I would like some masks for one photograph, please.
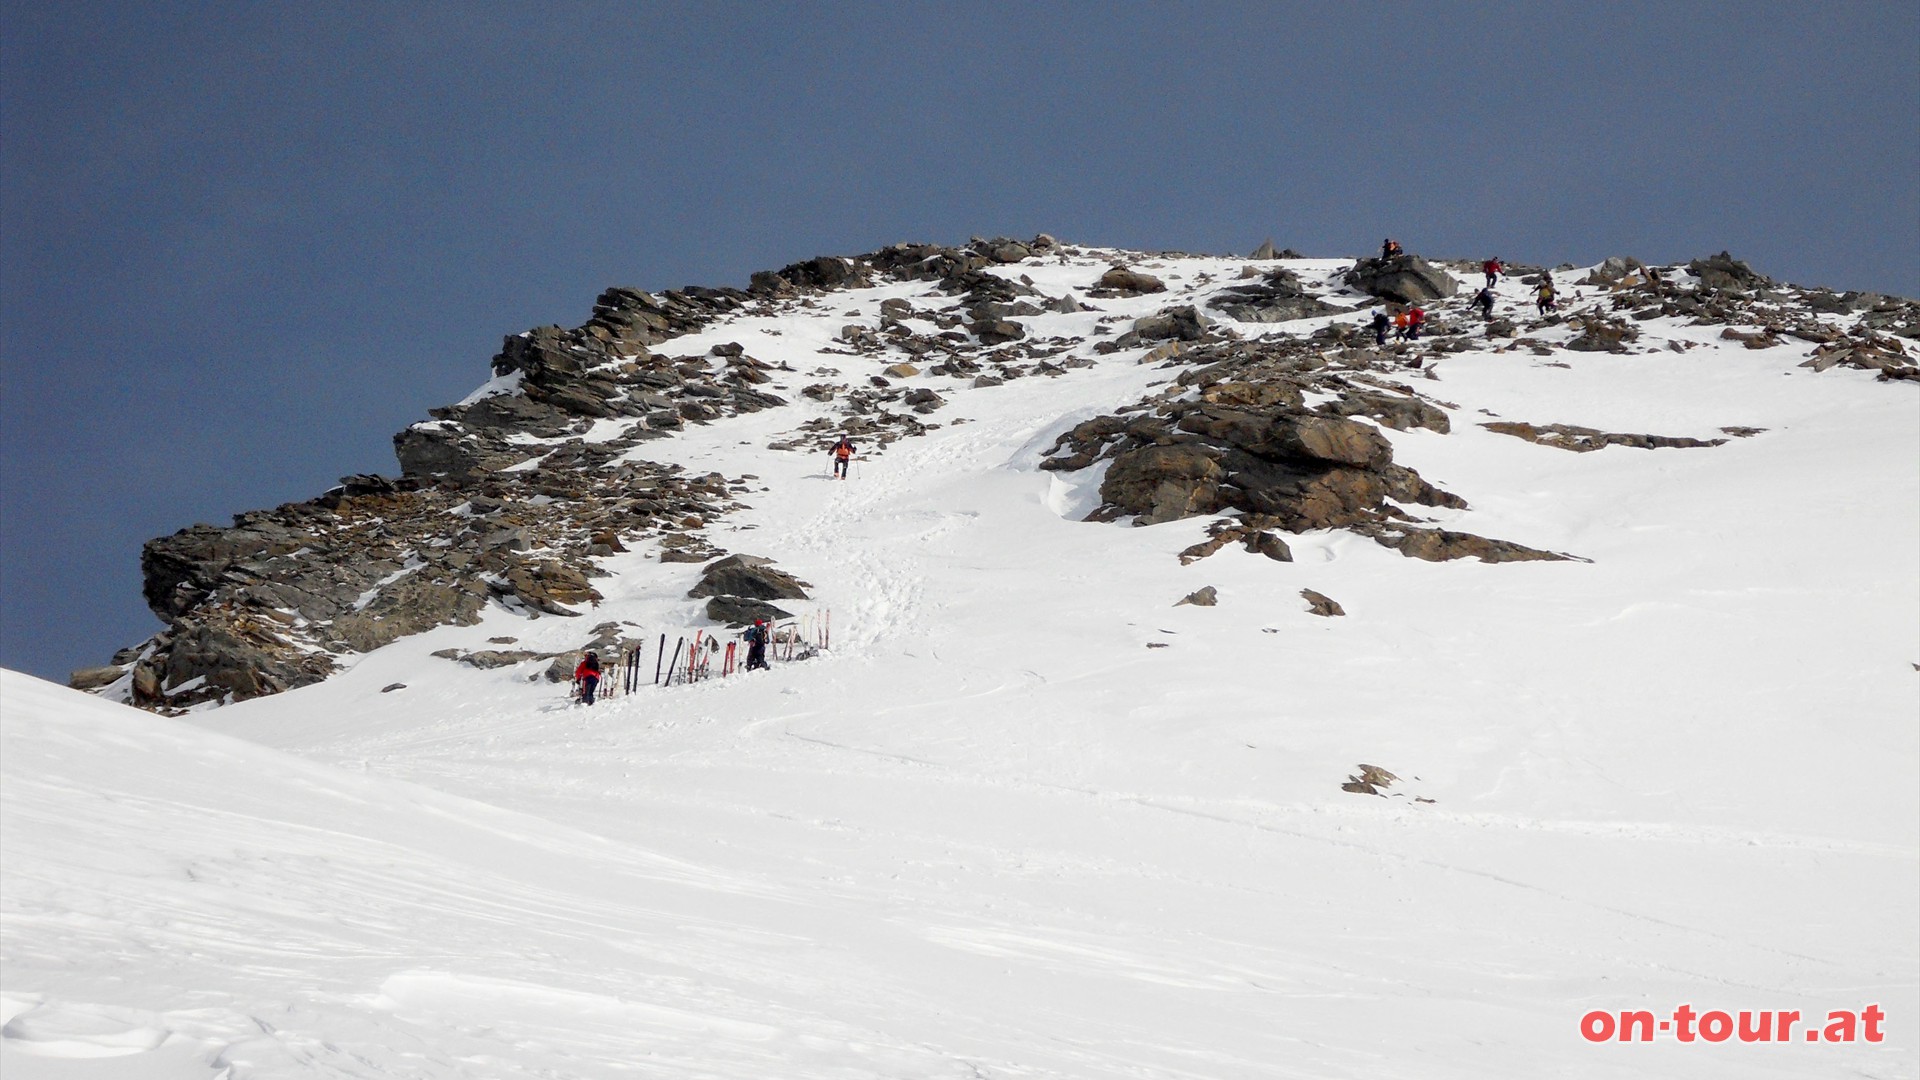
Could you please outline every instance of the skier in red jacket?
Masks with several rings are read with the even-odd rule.
[[[601,675],[600,662],[595,652],[587,651],[574,673],[574,681],[580,692],[580,699],[589,706],[594,703],[595,692]]]
[[[1486,287],[1491,290],[1496,284],[1498,278],[1504,269],[1500,260],[1497,256],[1483,262],[1483,270],[1486,280]]]

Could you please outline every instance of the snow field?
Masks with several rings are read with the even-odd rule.
[[[321,686],[169,721],[5,674],[4,1072],[12,1076],[373,1077],[1901,1077],[1920,1056],[1920,479],[1920,425],[1910,392],[1854,372],[1799,372],[1797,349],[1752,351],[1658,319],[1648,337],[1701,341],[1690,353],[1450,355],[1414,387],[1453,404],[1454,433],[1388,432],[1398,459],[1473,507],[1422,513],[1443,525],[1578,555],[1591,562],[1428,565],[1344,532],[1291,537],[1288,565],[1229,548],[1186,568],[1174,556],[1204,534],[1199,519],[1140,529],[1076,521],[1097,502],[1098,474],[1038,472],[1038,455],[1072,422],[1129,403],[1175,373],[1119,353],[1085,369],[975,390],[938,377],[940,429],[865,457],[849,482],[829,479],[826,455],[764,449],[825,408],[808,401],[699,428],[633,452],[750,480],[746,509],[708,531],[723,548],[773,557],[834,611],[834,652],[756,676],[641,692],[585,710],[522,670],[474,671],[427,655],[506,633],[528,648],[569,648],[605,619],[630,619],[647,638],[697,624],[696,567],[659,564],[647,547],[609,559],[598,611],[529,622],[505,613],[396,642]],[[1873,1001],[1891,1017],[1882,1045],[1589,1045],[1577,1028],[1588,1009],[1855,1009]],[[818,310],[734,321],[664,348],[689,355],[733,339],[782,372],[789,399],[824,366],[855,383],[879,364],[818,351],[890,295],[935,302],[915,283],[823,297]],[[1706,438],[1733,424],[1768,430],[1715,448],[1567,453],[1478,429],[1494,417]],[[1025,320],[1033,337],[1080,335],[1232,284],[1243,260],[1163,260],[1170,293]],[[1086,286],[1104,262],[1015,266],[1049,296]],[[1384,799],[1339,790],[1361,762],[1402,776]],[[1300,588],[1332,595],[1346,618],[1308,615]],[[1217,608],[1171,606],[1202,584],[1220,589]],[[1299,263],[1309,282],[1344,263]]]

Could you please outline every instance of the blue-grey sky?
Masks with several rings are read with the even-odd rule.
[[[751,271],[896,242],[1049,232],[1074,243],[1244,253],[1266,238],[1316,256],[1363,253],[1391,234],[1419,253],[1557,263],[1623,254],[1670,261],[1726,250],[1791,281],[1920,296],[1920,4],[1238,4],[70,3],[0,0],[0,664],[59,678],[159,629],[140,599],[138,548],[147,537],[318,494],[349,472],[395,472],[390,435],[480,384],[503,336],[542,323],[579,324],[603,286],[744,285]]]

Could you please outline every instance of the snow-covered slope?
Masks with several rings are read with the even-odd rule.
[[[918,375],[947,399],[936,429],[892,443],[838,483],[818,450],[768,450],[832,406],[803,400],[645,443],[631,454],[754,481],[710,537],[801,575],[833,620],[830,652],[772,670],[570,707],[535,663],[483,672],[431,656],[508,635],[529,650],[576,647],[585,621],[622,620],[648,639],[701,624],[692,566],[663,564],[651,545],[603,558],[602,602],[581,621],[490,608],[483,622],[400,639],[314,687],[169,720],[5,674],[3,1071],[18,1077],[1602,1077],[1911,1076],[1920,1062],[1920,417],[1910,386],[1801,367],[1806,343],[1755,349],[1675,318],[1644,320],[1639,346],[1624,354],[1566,352],[1564,328],[1534,334],[1547,347],[1435,356],[1414,382],[1453,414],[1452,432],[1388,431],[1395,458],[1471,506],[1420,511],[1434,523],[1591,561],[1425,563],[1345,531],[1292,535],[1290,564],[1231,547],[1186,566],[1175,556],[1205,536],[1203,518],[1138,528],[1078,521],[1099,503],[1100,469],[1040,471],[1041,458],[1068,427],[1162,389],[1179,371],[1091,348],[1101,319],[1127,321],[1235,284],[1242,260],[1168,258],[1150,266],[1170,291],[1021,319],[1032,338],[1067,338],[1094,364],[996,386]],[[876,319],[883,299],[935,304],[929,282],[835,292],[814,309],[744,315],[673,342],[683,353],[740,340],[767,363],[862,380],[878,362],[836,351],[842,324]],[[1885,1010],[1883,1041],[1590,1043],[1583,1016],[1716,1010]],[[1570,453],[1480,428],[1494,418],[1708,439],[1729,427],[1765,429],[1715,447]],[[1083,292],[1103,259],[1009,267],[1047,296]],[[1399,776],[1383,797],[1341,790],[1365,764]],[[1288,264],[1328,295],[1344,261]],[[1238,330],[1299,335],[1355,314]],[[1337,599],[1343,618],[1309,614],[1303,587]],[[1518,282],[1502,285],[1503,313],[1528,301]],[[1211,584],[1218,606],[1173,606]]]

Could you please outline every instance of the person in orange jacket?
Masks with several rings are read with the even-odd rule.
[[[849,437],[843,435],[840,439],[830,450],[834,460],[834,476],[842,480],[846,479],[848,467],[856,448]]]
[[[580,692],[580,699],[588,706],[593,705],[596,690],[601,674],[600,662],[595,652],[589,650],[585,654],[581,662],[576,668],[573,679]]]

